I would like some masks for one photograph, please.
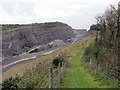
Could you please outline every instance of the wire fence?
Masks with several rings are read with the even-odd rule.
[[[59,64],[57,68],[53,69],[55,68],[50,67],[49,70],[49,79],[48,88],[60,88],[61,86],[62,80],[64,76],[66,67],[66,62],[62,62],[62,65]]]
[[[118,67],[119,66],[114,66],[110,64],[109,65],[106,61],[105,65],[103,65],[99,63],[95,62],[91,62],[90,60],[90,62],[86,62],[82,61],[84,66],[87,68],[89,68],[90,71],[95,72],[95,73],[101,75],[104,79],[105,77],[105,79],[108,85],[109,84],[110,84],[116,87],[120,87],[120,71]]]
[[[60,88],[61,86],[62,81],[65,73],[66,66],[66,62],[62,62],[62,64],[59,64],[57,68],[51,67],[49,67],[49,72],[46,73],[46,74],[40,82],[41,83],[39,83],[41,88]]]

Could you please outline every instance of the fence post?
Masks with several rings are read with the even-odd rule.
[[[64,66],[63,73],[65,73],[66,66],[66,62],[64,62],[64,65],[63,68]]]
[[[110,72],[109,75],[110,77],[114,75],[113,68],[111,64],[109,64],[110,71],[108,72]]]
[[[98,67],[98,73],[100,73],[100,66],[101,66],[99,62]]]
[[[53,76],[52,67],[50,67],[49,70],[49,88],[53,88]]]
[[[120,81],[120,71],[118,65],[116,69],[117,71],[117,75],[118,85],[119,87]]]
[[[108,63],[106,61],[106,81],[108,78]]]
[[[90,64],[90,69],[92,69],[92,63],[90,58],[89,66]]]
[[[64,68],[65,66],[64,71],[65,73],[66,71],[67,63],[65,61]]]
[[[98,70],[99,64],[97,61],[96,73],[98,74]]]
[[[96,64],[94,68],[95,68],[95,72],[97,75],[97,64],[95,63]]]
[[[63,78],[64,67],[64,63],[62,61],[61,72],[61,78]]]
[[[61,79],[61,71],[60,64],[59,62],[58,69],[58,87],[60,87]]]

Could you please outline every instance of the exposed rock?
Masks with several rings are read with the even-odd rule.
[[[86,29],[74,29],[74,32],[77,38],[78,37],[80,39],[81,39],[85,36],[86,36],[88,32],[87,31]]]
[[[65,45],[66,44],[62,41],[64,40],[54,40],[54,41],[49,43],[49,45],[52,45],[52,47],[60,47]]]
[[[4,56],[11,55],[17,55],[23,53],[27,51],[34,46],[37,45],[45,44],[57,39],[63,40],[65,42],[69,39],[75,36],[73,32],[73,29],[69,26],[66,24],[56,24],[52,23],[52,27],[51,24],[43,25],[45,24],[41,24],[44,26],[28,26],[30,25],[23,26],[19,26],[19,27],[8,30],[3,31],[2,34],[2,44],[3,54]],[[46,25],[50,25],[48,26]]]

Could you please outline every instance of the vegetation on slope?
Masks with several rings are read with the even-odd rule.
[[[96,17],[97,21],[96,27],[95,25],[90,26],[93,28],[93,27],[98,31],[96,35],[96,38],[94,44],[89,47],[86,51],[86,55],[89,54],[94,55],[92,56],[94,57],[89,57],[87,58],[86,56],[86,60],[90,60],[90,58],[92,58],[97,59],[95,60],[104,65],[107,61],[110,65],[111,64],[114,66],[119,66],[119,64],[120,64],[118,60],[120,53],[120,27],[119,29],[120,25],[120,2],[118,5],[118,9],[114,8],[116,7],[111,5],[109,9],[105,11],[106,12],[102,15]],[[91,50],[92,52],[92,53],[90,52]],[[87,55],[89,56],[91,55]]]
[[[82,65],[81,60],[81,58],[85,49],[91,41],[90,40],[83,43],[80,43],[76,46],[79,47],[83,47],[79,49],[75,47],[71,47],[74,48],[74,51],[67,54],[70,55],[72,53],[76,54],[74,55],[76,56],[72,57],[70,64],[70,67],[66,69],[66,73],[65,78],[63,81],[62,87],[65,88],[94,88],[99,87],[99,83],[94,81],[94,80],[91,76],[89,72],[87,71],[86,70]],[[69,59],[68,57],[67,59]]]
[[[117,9],[115,8],[116,7],[111,5],[109,9],[107,9],[103,15],[96,17],[97,21],[97,24],[91,26],[92,30],[94,28],[97,30],[96,37],[93,43],[87,47],[85,51],[83,56],[83,60],[82,60],[85,64],[90,65],[91,63],[92,68],[101,68],[101,73],[105,73],[103,74],[106,75],[106,79],[114,78],[110,81],[110,83],[114,79],[118,82],[116,85],[117,87],[117,84],[119,88],[120,78],[120,60],[119,62],[120,54],[120,27],[119,29],[120,25],[120,3],[118,3],[118,5]],[[113,84],[115,84],[114,81]],[[90,68],[89,65],[88,67]]]
[[[60,22],[47,22],[45,23],[39,23],[25,24],[3,24],[2,26],[2,30],[8,30],[17,28],[25,26],[29,26],[43,28],[49,28],[58,26],[62,26],[67,25],[67,24]]]
[[[112,84],[110,84],[108,85],[107,81],[100,75],[99,75],[96,73],[92,71],[89,71],[89,69],[85,67],[83,61],[82,63],[82,58],[87,47],[93,43],[94,39],[95,38],[91,38],[85,41],[79,42],[81,43],[76,43],[75,45],[68,47],[71,49],[69,50],[71,51],[67,52],[66,57],[66,59],[69,63],[69,65],[67,69],[66,70],[65,78],[64,79],[62,84],[62,88],[113,88]]]

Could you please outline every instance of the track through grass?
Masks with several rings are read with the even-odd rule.
[[[80,61],[84,52],[85,48],[88,46],[91,41],[84,41],[83,44],[78,44],[71,47],[75,50],[70,52],[69,51],[68,56],[72,53],[73,54],[74,52],[74,56],[71,61],[70,65],[71,66],[67,68],[66,71],[65,78],[63,79],[62,88],[108,88],[108,86],[104,85],[101,86],[101,82],[100,81],[96,81],[96,77],[95,79],[93,76],[92,77],[89,71],[83,66],[82,67],[82,63]],[[76,47],[76,46],[78,47],[82,47],[82,48],[78,50]]]

